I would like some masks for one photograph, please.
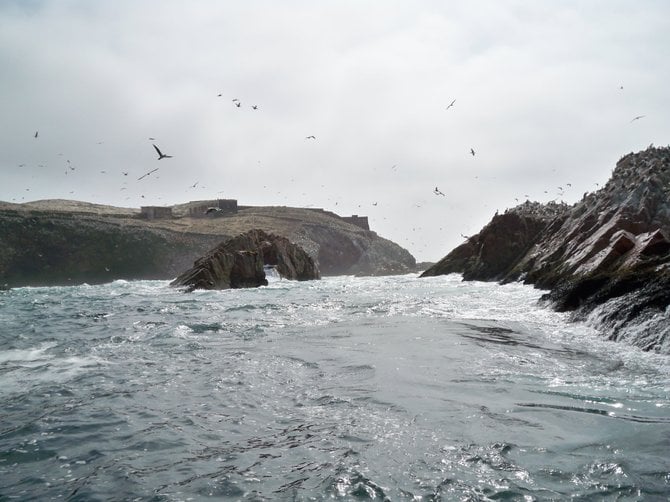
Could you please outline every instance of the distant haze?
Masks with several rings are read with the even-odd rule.
[[[368,215],[372,229],[408,249],[419,260],[437,260],[499,212],[526,200],[574,202],[606,181],[618,158],[627,153],[670,142],[670,3],[663,0],[619,1],[476,0],[468,2],[436,1],[176,1],[0,0],[0,200],[19,202],[51,198],[65,198],[120,206],[165,205],[210,198],[236,198],[240,204],[322,207],[342,215]],[[152,143],[171,158],[159,159]]]

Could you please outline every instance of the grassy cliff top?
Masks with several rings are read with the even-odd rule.
[[[117,224],[136,225],[193,233],[219,235],[236,235],[254,228],[259,228],[279,234],[291,234],[305,226],[325,226],[348,232],[365,233],[366,231],[345,221],[334,213],[322,210],[281,206],[267,206],[241,207],[236,214],[208,217],[194,217],[186,216],[189,206],[198,203],[190,203],[168,206],[173,208],[173,218],[144,219],[140,217],[140,209],[97,204],[80,201],[60,199],[46,199],[19,204],[0,202],[0,210],[9,210],[23,212],[53,213],[64,216],[71,215],[79,215],[88,219],[99,217],[116,220]]]

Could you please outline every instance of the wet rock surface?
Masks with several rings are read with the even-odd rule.
[[[574,319],[586,319],[601,328],[614,340],[625,340],[644,349],[670,353],[670,324],[668,313],[670,299],[670,147],[656,148],[651,146],[642,152],[628,154],[619,160],[608,183],[596,192],[584,194],[582,200],[571,206],[552,204],[545,205],[525,203],[497,216],[476,235],[454,250],[422,275],[427,276],[458,272],[466,279],[506,282],[520,280],[551,291],[544,298],[559,311],[572,311]]]

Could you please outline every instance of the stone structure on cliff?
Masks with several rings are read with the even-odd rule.
[[[367,216],[360,216],[356,214],[346,217],[342,217],[343,220],[347,222],[369,231],[370,229],[368,218]]]
[[[238,204],[236,199],[216,199],[218,200],[206,201],[192,201],[188,203],[188,215],[191,217],[219,216],[234,214],[237,214],[238,210]]]
[[[154,206],[142,206],[140,212],[140,216],[147,219],[173,218],[172,207]]]
[[[320,278],[319,270],[311,257],[301,248],[285,238],[267,233],[261,230],[252,230],[220,244],[195,262],[193,267],[179,275],[170,285],[177,287],[185,287],[189,292],[198,289],[221,289],[255,287],[268,285],[263,266],[273,266],[282,278],[294,280],[311,280]]]
[[[573,311],[575,319],[586,319],[597,310],[597,319],[590,318],[614,340],[625,340],[644,349],[670,353],[670,322],[668,314],[670,297],[670,147],[658,148],[650,147],[644,151],[624,156],[617,164],[610,179],[604,187],[571,206],[523,204],[495,217],[479,233],[455,249],[422,276],[429,276],[457,272],[472,280],[523,281],[551,291],[545,297],[559,311]]]

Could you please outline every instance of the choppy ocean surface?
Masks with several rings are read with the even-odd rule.
[[[604,335],[535,304],[541,293],[527,286],[463,282],[456,276],[421,279],[410,276],[374,278],[339,277],[310,282],[273,281],[266,288],[183,294],[162,281],[117,282],[98,286],[23,288],[0,293],[0,500],[439,500],[666,500],[670,498],[670,359],[602,339]]]

